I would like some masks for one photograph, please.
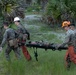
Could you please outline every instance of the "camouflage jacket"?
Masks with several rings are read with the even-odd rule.
[[[67,44],[68,45],[72,45],[73,44],[73,40],[70,39],[74,38],[72,36],[74,33],[74,31],[70,29],[66,32],[66,36],[64,41],[61,45],[61,46],[65,46]]]
[[[8,28],[7,30],[6,28],[4,35],[3,34],[3,39],[1,44],[2,48],[6,42],[15,38],[16,38],[16,35],[14,30],[10,28]]]
[[[20,34],[27,34],[28,35],[28,39],[30,39],[30,35],[29,32],[25,29],[26,28],[21,25],[19,25],[18,24],[17,29],[16,31],[19,36],[18,38],[21,38]]]

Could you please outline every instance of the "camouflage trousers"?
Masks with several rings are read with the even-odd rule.
[[[10,47],[9,44],[6,48],[5,52],[5,56],[8,62],[9,60],[10,62],[10,52],[13,50],[15,54],[15,55],[17,58],[18,59],[22,58],[21,57],[20,53],[20,49],[18,47],[16,48],[12,47],[14,46]]]

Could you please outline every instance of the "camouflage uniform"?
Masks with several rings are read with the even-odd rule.
[[[17,32],[19,36],[18,37],[19,41],[19,45],[22,49],[23,54],[28,61],[31,60],[31,57],[28,51],[26,46],[25,45],[26,40],[31,38],[28,37],[30,36],[26,29],[21,25],[18,25],[18,27]],[[24,35],[27,34],[27,39],[24,40],[23,38],[23,34]]]
[[[15,39],[16,38],[16,34],[14,30],[10,28],[7,28],[4,34],[3,39],[1,45],[2,48],[6,42],[7,43],[7,47],[5,51],[5,55],[7,60],[10,60],[10,56],[9,55],[12,50],[14,51],[16,56],[17,56],[18,60],[20,57],[20,55],[19,50],[17,45],[17,47],[11,46],[10,47],[9,41]]]
[[[74,34],[74,31],[70,29],[66,32],[66,36],[64,41],[61,45],[61,46],[65,46],[67,43],[68,45],[73,41],[71,40],[70,39],[71,35]]]
[[[73,33],[76,33],[76,29],[72,30],[75,32]]]
[[[66,46],[64,45],[68,44],[68,46],[74,46],[74,50],[76,54],[76,41],[75,43],[76,39],[76,30],[73,30],[69,29],[66,33],[66,37],[64,43],[60,45],[62,46]]]
[[[17,27],[17,31],[16,31],[19,36],[18,37],[18,38],[21,44],[22,42],[22,44],[27,40],[23,40],[23,36],[21,35],[26,34],[27,34],[27,39],[29,40],[30,39],[30,35],[26,29],[21,25],[18,25]]]
[[[75,31],[69,29],[66,33],[67,34],[65,40],[63,44],[60,45],[63,46],[67,44],[68,44],[68,49],[65,56],[66,65],[69,70],[71,62],[71,61],[76,64],[76,35]]]

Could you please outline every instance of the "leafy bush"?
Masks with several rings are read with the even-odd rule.
[[[3,32],[4,32],[2,24],[3,22],[3,19],[2,21],[3,17],[0,17],[0,43],[1,43],[3,36]]]
[[[31,12],[33,10],[32,7],[28,7],[26,11],[29,12]]]
[[[27,8],[28,13],[29,12],[34,11],[40,11],[41,10],[41,6],[39,4],[35,3],[33,4]]]
[[[58,22],[65,20],[70,20],[70,21],[76,17],[75,14],[76,16],[76,9],[75,11],[76,7],[76,1],[74,0],[73,1],[69,0],[49,0],[46,6],[45,11],[43,17],[45,14],[48,18],[49,17],[53,18],[54,21],[60,21]],[[72,14],[73,14],[73,15],[72,16]],[[63,16],[63,17],[62,18],[62,16]]]

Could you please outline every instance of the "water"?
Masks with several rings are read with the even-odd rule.
[[[27,15],[25,18],[25,20],[39,20],[41,17],[41,15]]]

